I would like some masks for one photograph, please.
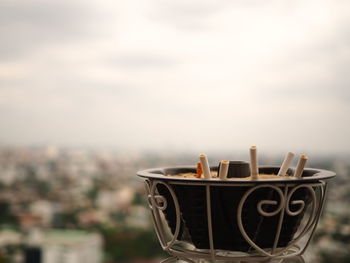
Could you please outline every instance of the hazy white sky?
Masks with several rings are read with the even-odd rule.
[[[83,1],[1,0],[0,8],[0,144],[51,144],[163,150],[169,148],[180,150],[241,150],[255,144],[267,151],[300,151],[341,152],[350,149],[350,14],[350,2],[346,0],[221,0],[130,0],[126,1],[98,0]]]

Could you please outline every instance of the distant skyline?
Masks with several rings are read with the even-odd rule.
[[[287,151],[328,153],[349,152],[350,146],[350,2],[342,0],[270,1],[247,0],[243,1],[214,0],[176,1],[165,0],[87,1],[2,0],[0,4],[0,145],[42,145],[104,147],[137,150],[165,151],[169,150],[199,152],[206,151],[243,151],[251,145],[257,145],[264,151],[283,152]]]

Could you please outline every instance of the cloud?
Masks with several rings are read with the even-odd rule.
[[[170,68],[179,65],[181,62],[175,59],[170,56],[165,56],[153,54],[124,54],[117,56],[112,56],[103,61],[105,65],[125,69],[151,69]]]
[[[203,31],[210,29],[210,19],[215,15],[221,11],[229,5],[229,1],[215,1],[211,0],[193,1],[187,1],[183,0],[177,1],[169,1],[155,0],[154,3],[155,7],[149,15],[149,20],[166,25],[178,30],[187,31]]]
[[[121,3],[113,1],[58,1],[30,0],[26,2],[5,0],[0,3],[0,32],[4,41],[0,42],[0,94],[1,142],[33,143],[46,141],[67,144],[124,145],[134,147],[161,147],[165,145],[181,145],[186,148],[238,149],[256,142],[266,148],[318,147],[340,149],[348,136],[350,125],[334,116],[340,116],[349,111],[349,77],[347,71],[349,61],[348,16],[346,11],[336,16],[322,1],[298,1],[295,8],[289,9],[286,1],[241,1],[190,1],[132,0]],[[331,7],[341,6],[340,2],[332,1]]]
[[[52,1],[34,0],[30,1],[10,0],[0,1],[0,33],[1,37],[0,46],[0,57],[1,61],[15,59],[33,52],[40,52],[40,49],[44,48],[49,44],[63,43],[83,38],[89,33],[89,26],[94,18],[90,10],[84,2],[70,1]]]
[[[316,46],[305,47],[295,50],[270,68],[263,84],[265,87],[269,87],[271,93],[265,93],[260,89],[260,96],[266,97],[265,95],[271,96],[276,99],[281,99],[288,101],[302,99],[307,99],[311,101],[320,100],[333,100],[337,101],[341,104],[346,104],[350,105],[350,76],[348,73],[348,66],[350,63],[350,40],[349,35],[346,31],[338,32],[336,38],[324,39],[322,44],[318,42]]]

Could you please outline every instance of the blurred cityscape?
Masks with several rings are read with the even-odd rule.
[[[163,155],[149,152],[139,153],[84,149],[68,149],[47,146],[43,147],[0,147],[0,263],[72,263],[83,262],[88,263],[141,262],[158,262],[166,256],[159,246],[145,202],[143,181],[136,176],[136,170],[154,167],[187,164],[194,164],[197,154],[171,154]],[[348,207],[350,199],[350,162],[348,156],[313,156],[308,166],[332,170],[337,173],[336,179],[331,182],[326,208],[312,243],[305,256],[308,262],[350,262],[350,211]],[[279,164],[283,156],[261,156],[261,164]],[[213,154],[211,160],[219,160],[222,156]]]

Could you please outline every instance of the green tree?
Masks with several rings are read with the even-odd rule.
[[[126,262],[131,261],[135,259],[146,258],[152,258],[161,256],[165,255],[160,246],[153,230],[129,229],[118,229],[114,228],[112,229],[103,229],[102,232],[104,238],[105,244],[105,250],[107,259],[113,262]]]
[[[9,203],[5,201],[0,201],[0,224],[4,224],[12,226],[16,226],[17,224],[17,220],[16,216],[12,214]]]

